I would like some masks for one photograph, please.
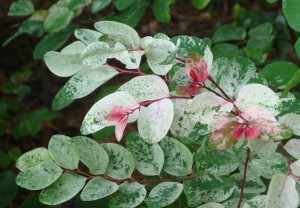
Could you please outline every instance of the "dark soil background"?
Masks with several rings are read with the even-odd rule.
[[[201,11],[194,8],[189,0],[177,0],[171,7],[171,22],[166,24],[159,23],[155,19],[150,5],[145,15],[139,24],[137,30],[141,37],[148,35],[153,35],[158,32],[166,33],[169,37],[182,34],[194,36],[202,38],[209,37],[217,26],[223,23],[229,23],[233,21],[232,8],[235,2],[237,2],[250,11],[256,11],[263,6],[268,10],[276,11],[280,9],[280,3],[269,5],[263,0],[259,1],[235,0],[214,0],[206,9]],[[30,112],[40,107],[44,107],[51,108],[51,102],[54,96],[67,80],[67,79],[54,76],[47,68],[43,61],[34,62],[32,57],[33,49],[40,39],[27,35],[21,35],[5,47],[0,47],[0,85],[9,78],[12,73],[27,64],[33,64],[35,75],[25,83],[31,86],[31,90],[30,94],[25,96],[5,95],[10,97],[19,101],[21,105],[22,112]],[[41,146],[46,147],[50,138],[54,134],[62,134],[70,136],[80,135],[79,129],[84,116],[92,105],[96,94],[100,92],[101,88],[92,94],[82,99],[76,101],[65,109],[55,112],[56,118],[50,122],[44,122],[41,129],[37,135],[24,137],[17,140],[12,137],[13,120],[7,124],[6,134],[0,138],[0,149],[6,152],[15,147],[18,147],[22,153]],[[8,8],[12,1],[10,0],[1,0],[0,7],[0,45],[16,31],[20,22],[27,18],[13,17],[7,16]],[[91,7],[86,7],[80,17],[75,19],[76,24],[80,24],[86,28],[93,28],[93,22],[97,21],[114,10],[111,5],[99,14],[93,15],[89,12]],[[20,188],[16,197],[8,207],[10,208],[17,207],[30,195],[34,193]],[[35,8],[47,8],[56,1],[34,0]],[[130,77],[118,77],[109,82],[109,84],[121,83]],[[13,163],[8,168],[0,169],[0,173],[9,170],[17,174],[18,172]],[[80,20],[90,20],[82,24]],[[71,37],[68,43],[76,39]],[[73,207],[66,203],[65,207]],[[0,98],[4,95],[3,93]]]

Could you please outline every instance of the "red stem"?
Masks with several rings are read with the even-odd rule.
[[[244,191],[245,183],[247,172],[248,162],[250,158],[250,150],[251,149],[247,148],[246,153],[246,157],[244,169],[243,179],[242,180],[241,189],[240,196],[238,204],[238,208],[240,208],[243,200],[243,195]]]

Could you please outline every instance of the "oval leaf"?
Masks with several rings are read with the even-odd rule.
[[[76,29],[74,33],[75,37],[83,42],[87,45],[88,45],[95,42],[99,41],[99,39],[103,34],[93,30],[88,29],[84,29],[80,28],[82,29]]]
[[[82,191],[81,196],[80,194],[80,199],[84,201],[91,201],[103,198],[112,194],[118,190],[119,186],[114,182],[109,181],[99,176],[90,180],[86,185]]]
[[[300,32],[300,27],[299,23],[300,21],[300,17],[298,12],[300,7],[300,3],[299,1],[291,0],[283,0],[282,3],[282,5],[283,13],[290,27],[299,32]]]
[[[171,125],[173,118],[174,114],[173,105],[172,101],[168,99],[164,99],[159,101],[158,101],[151,104],[147,107],[142,107],[139,114],[138,121],[138,128],[140,135],[143,139],[146,142],[150,144],[156,143],[160,141],[167,133]]]
[[[148,100],[154,100],[164,98],[169,96],[169,91],[168,87],[164,81],[163,79],[158,76],[154,75],[148,75],[144,76],[139,76],[132,79],[123,85],[119,88],[119,91],[125,91],[132,95],[138,102],[142,102]]]
[[[150,208],[164,207],[174,202],[180,195],[183,189],[183,184],[174,182],[162,182],[153,188],[149,194],[149,195],[147,199],[147,206]]]
[[[193,159],[193,155],[185,145],[175,139],[168,137],[166,137],[159,143],[164,153],[164,157],[165,161],[163,169],[166,172],[172,175],[179,176],[184,176],[190,174],[192,171]]]
[[[20,157],[18,159],[16,162],[16,166],[19,170],[24,171],[45,161],[52,161],[52,158],[50,154],[49,153],[48,149],[41,147],[40,147],[27,152]]]
[[[19,174],[16,179],[16,181],[17,185],[30,190],[39,190],[44,188],[48,186],[54,182],[59,178],[63,171],[58,165],[51,161],[45,161],[35,166],[28,169],[23,172],[19,173]]]
[[[69,8],[63,7],[54,6],[49,9],[49,14],[46,19],[44,23],[44,29],[48,32],[53,32],[58,31],[66,27],[70,22],[72,18],[74,13],[68,9]]]
[[[108,165],[109,159],[108,160],[108,155],[102,146],[95,141],[89,138],[81,136],[76,136],[78,137],[73,137],[72,142],[73,142],[78,156],[80,161],[88,167],[91,174],[98,175],[96,174],[101,174],[105,173],[105,171]]]
[[[49,152],[53,159],[56,163],[64,168],[71,170],[76,169],[78,166],[79,161],[79,157],[76,151],[74,143],[73,143],[71,138],[63,135],[53,135],[50,140],[48,146]]]
[[[300,136],[300,115],[294,113],[291,113],[287,114],[279,118],[279,122],[282,124],[286,125],[286,126],[290,127],[295,135]]]
[[[143,202],[146,195],[146,190],[144,186],[144,185],[137,183],[130,183],[126,182],[122,184],[121,184],[118,191],[112,198],[109,203],[109,207],[112,208],[133,208],[137,206]]]
[[[132,173],[134,170],[135,166],[135,162],[133,157],[131,153],[126,149],[122,146],[117,144],[111,143],[106,143],[102,145],[108,154],[109,158],[109,162],[108,166],[106,170],[106,174],[111,177],[117,179],[121,180],[122,179],[130,178]]]
[[[135,160],[136,164],[136,169],[141,173],[148,176],[159,175],[163,166],[164,162],[164,154],[161,148],[158,144],[149,144],[144,141],[139,135],[137,132],[135,133],[131,133],[127,136],[126,141],[126,145],[127,149],[131,152]]]
[[[85,177],[72,173],[67,173],[67,172],[62,174],[58,180],[50,186],[42,190],[39,197],[40,202],[47,205],[55,205],[60,204],[72,198],[84,187],[86,179]]]
[[[284,146],[284,149],[292,156],[295,158],[300,159],[300,139],[293,139],[289,140]]]

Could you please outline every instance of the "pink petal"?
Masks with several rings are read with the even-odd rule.
[[[256,126],[248,126],[245,131],[245,139],[256,139],[258,137],[259,133],[259,128]]]
[[[117,141],[121,141],[126,125],[127,125],[128,118],[127,116],[125,117],[118,122],[115,129],[115,133]]]
[[[242,128],[242,125],[238,125],[234,131],[233,132],[233,139],[238,140],[239,140],[240,136],[241,137],[244,132],[244,128]]]
[[[105,119],[107,119],[109,121],[117,121],[121,120],[124,116],[124,110],[119,106],[114,106],[111,111],[108,115],[106,115]]]

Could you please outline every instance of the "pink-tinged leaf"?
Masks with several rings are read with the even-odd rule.
[[[196,85],[190,85],[188,86],[178,86],[175,90],[175,92],[179,95],[186,95],[190,96],[195,95],[198,91],[198,89]]]
[[[232,122],[227,123],[221,128],[213,132],[213,133],[210,138],[209,144],[212,149],[223,150],[231,147],[236,144],[238,140],[235,139],[233,135],[233,133],[237,127],[238,126],[241,124],[235,121],[230,121]]]
[[[124,116],[124,112],[125,113],[123,109],[121,108],[123,107],[118,106],[114,106],[111,111],[105,118],[106,119],[109,121],[117,121],[121,120]]]
[[[239,124],[233,132],[233,139],[238,140],[239,140],[239,139],[243,134],[245,130],[242,126],[242,124]]]
[[[122,137],[128,121],[128,117],[125,117],[119,121],[116,126],[115,130],[115,134],[117,141],[121,141]]]
[[[191,52],[193,53],[188,54],[185,60],[185,64],[186,72],[190,79],[194,82],[204,82],[208,77],[208,72],[207,65],[205,61],[201,55],[197,53]]]
[[[259,133],[259,127],[255,126],[248,126],[245,130],[245,139],[256,139],[258,137]]]

